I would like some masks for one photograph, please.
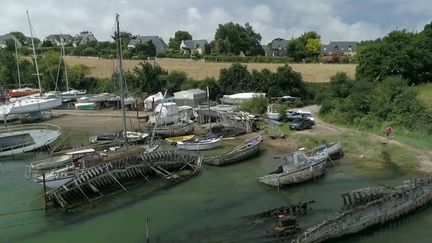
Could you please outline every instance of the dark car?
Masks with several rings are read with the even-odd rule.
[[[292,121],[296,119],[296,118],[300,118],[302,117],[302,113],[294,111],[287,111],[286,114],[287,115],[287,119],[288,121]]]
[[[310,119],[301,117],[302,118],[295,118],[291,123],[289,127],[291,130],[295,130],[299,131],[301,130],[308,129],[312,128],[313,124],[311,120]]]

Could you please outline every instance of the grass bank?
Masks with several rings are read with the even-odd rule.
[[[392,163],[402,167],[411,168],[417,167],[419,165],[419,161],[416,156],[416,155],[397,145],[391,144],[384,144],[382,141],[372,138],[368,132],[356,130],[350,130],[340,134],[330,135],[302,135],[299,139],[299,145],[303,147],[310,148],[316,147],[318,145],[331,141],[338,141],[340,142],[347,157],[352,159],[370,162],[378,161],[381,164]]]

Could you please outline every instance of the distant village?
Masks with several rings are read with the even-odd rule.
[[[332,57],[336,55],[349,56],[354,56],[357,52],[359,43],[355,41],[332,41],[328,44],[324,44],[320,43],[321,47],[319,53],[322,62],[332,62]],[[36,40],[37,43],[50,42],[54,46],[61,46],[63,42],[65,46],[77,47],[93,41],[98,41],[92,32],[88,31],[83,31],[75,35],[67,34],[51,34],[45,37],[42,42],[40,40]],[[159,36],[151,36],[131,35],[131,37],[128,41],[127,48],[131,50],[135,49],[138,44],[142,44],[150,42],[155,46],[156,55],[160,55],[166,53],[170,48],[168,44]],[[290,40],[280,38],[276,38],[269,43],[262,46],[266,57],[285,57],[287,54],[287,46]],[[196,53],[200,55],[204,55],[207,53],[205,49],[210,47],[209,42],[204,39],[195,39],[191,40],[182,40],[180,46],[180,50],[182,54],[189,54]],[[8,40],[14,41],[19,48],[30,43],[30,37],[26,37],[25,43],[21,43],[14,35],[8,34],[0,35],[0,47],[5,48]],[[247,56],[242,52],[235,55],[243,56]]]

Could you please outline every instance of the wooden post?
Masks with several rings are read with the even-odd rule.
[[[150,242],[149,238],[149,234],[148,221],[149,221],[147,217],[146,220],[146,242],[149,243]]]
[[[44,201],[44,209],[46,212],[47,208],[47,204],[46,189],[46,185],[45,174],[44,172],[42,176],[43,178],[43,185]]]

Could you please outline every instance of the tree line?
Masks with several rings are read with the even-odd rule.
[[[332,77],[330,83],[313,87],[313,95],[316,102],[321,104],[320,112],[327,120],[341,124],[356,126],[376,130],[388,126],[402,127],[412,131],[417,131],[421,133],[432,134],[432,110],[418,100],[418,86],[432,81],[432,34],[432,24],[427,24],[421,32],[415,33],[404,30],[396,30],[379,39],[363,43],[357,55],[359,63],[357,67],[355,79],[351,79],[345,73],[339,73]]]

